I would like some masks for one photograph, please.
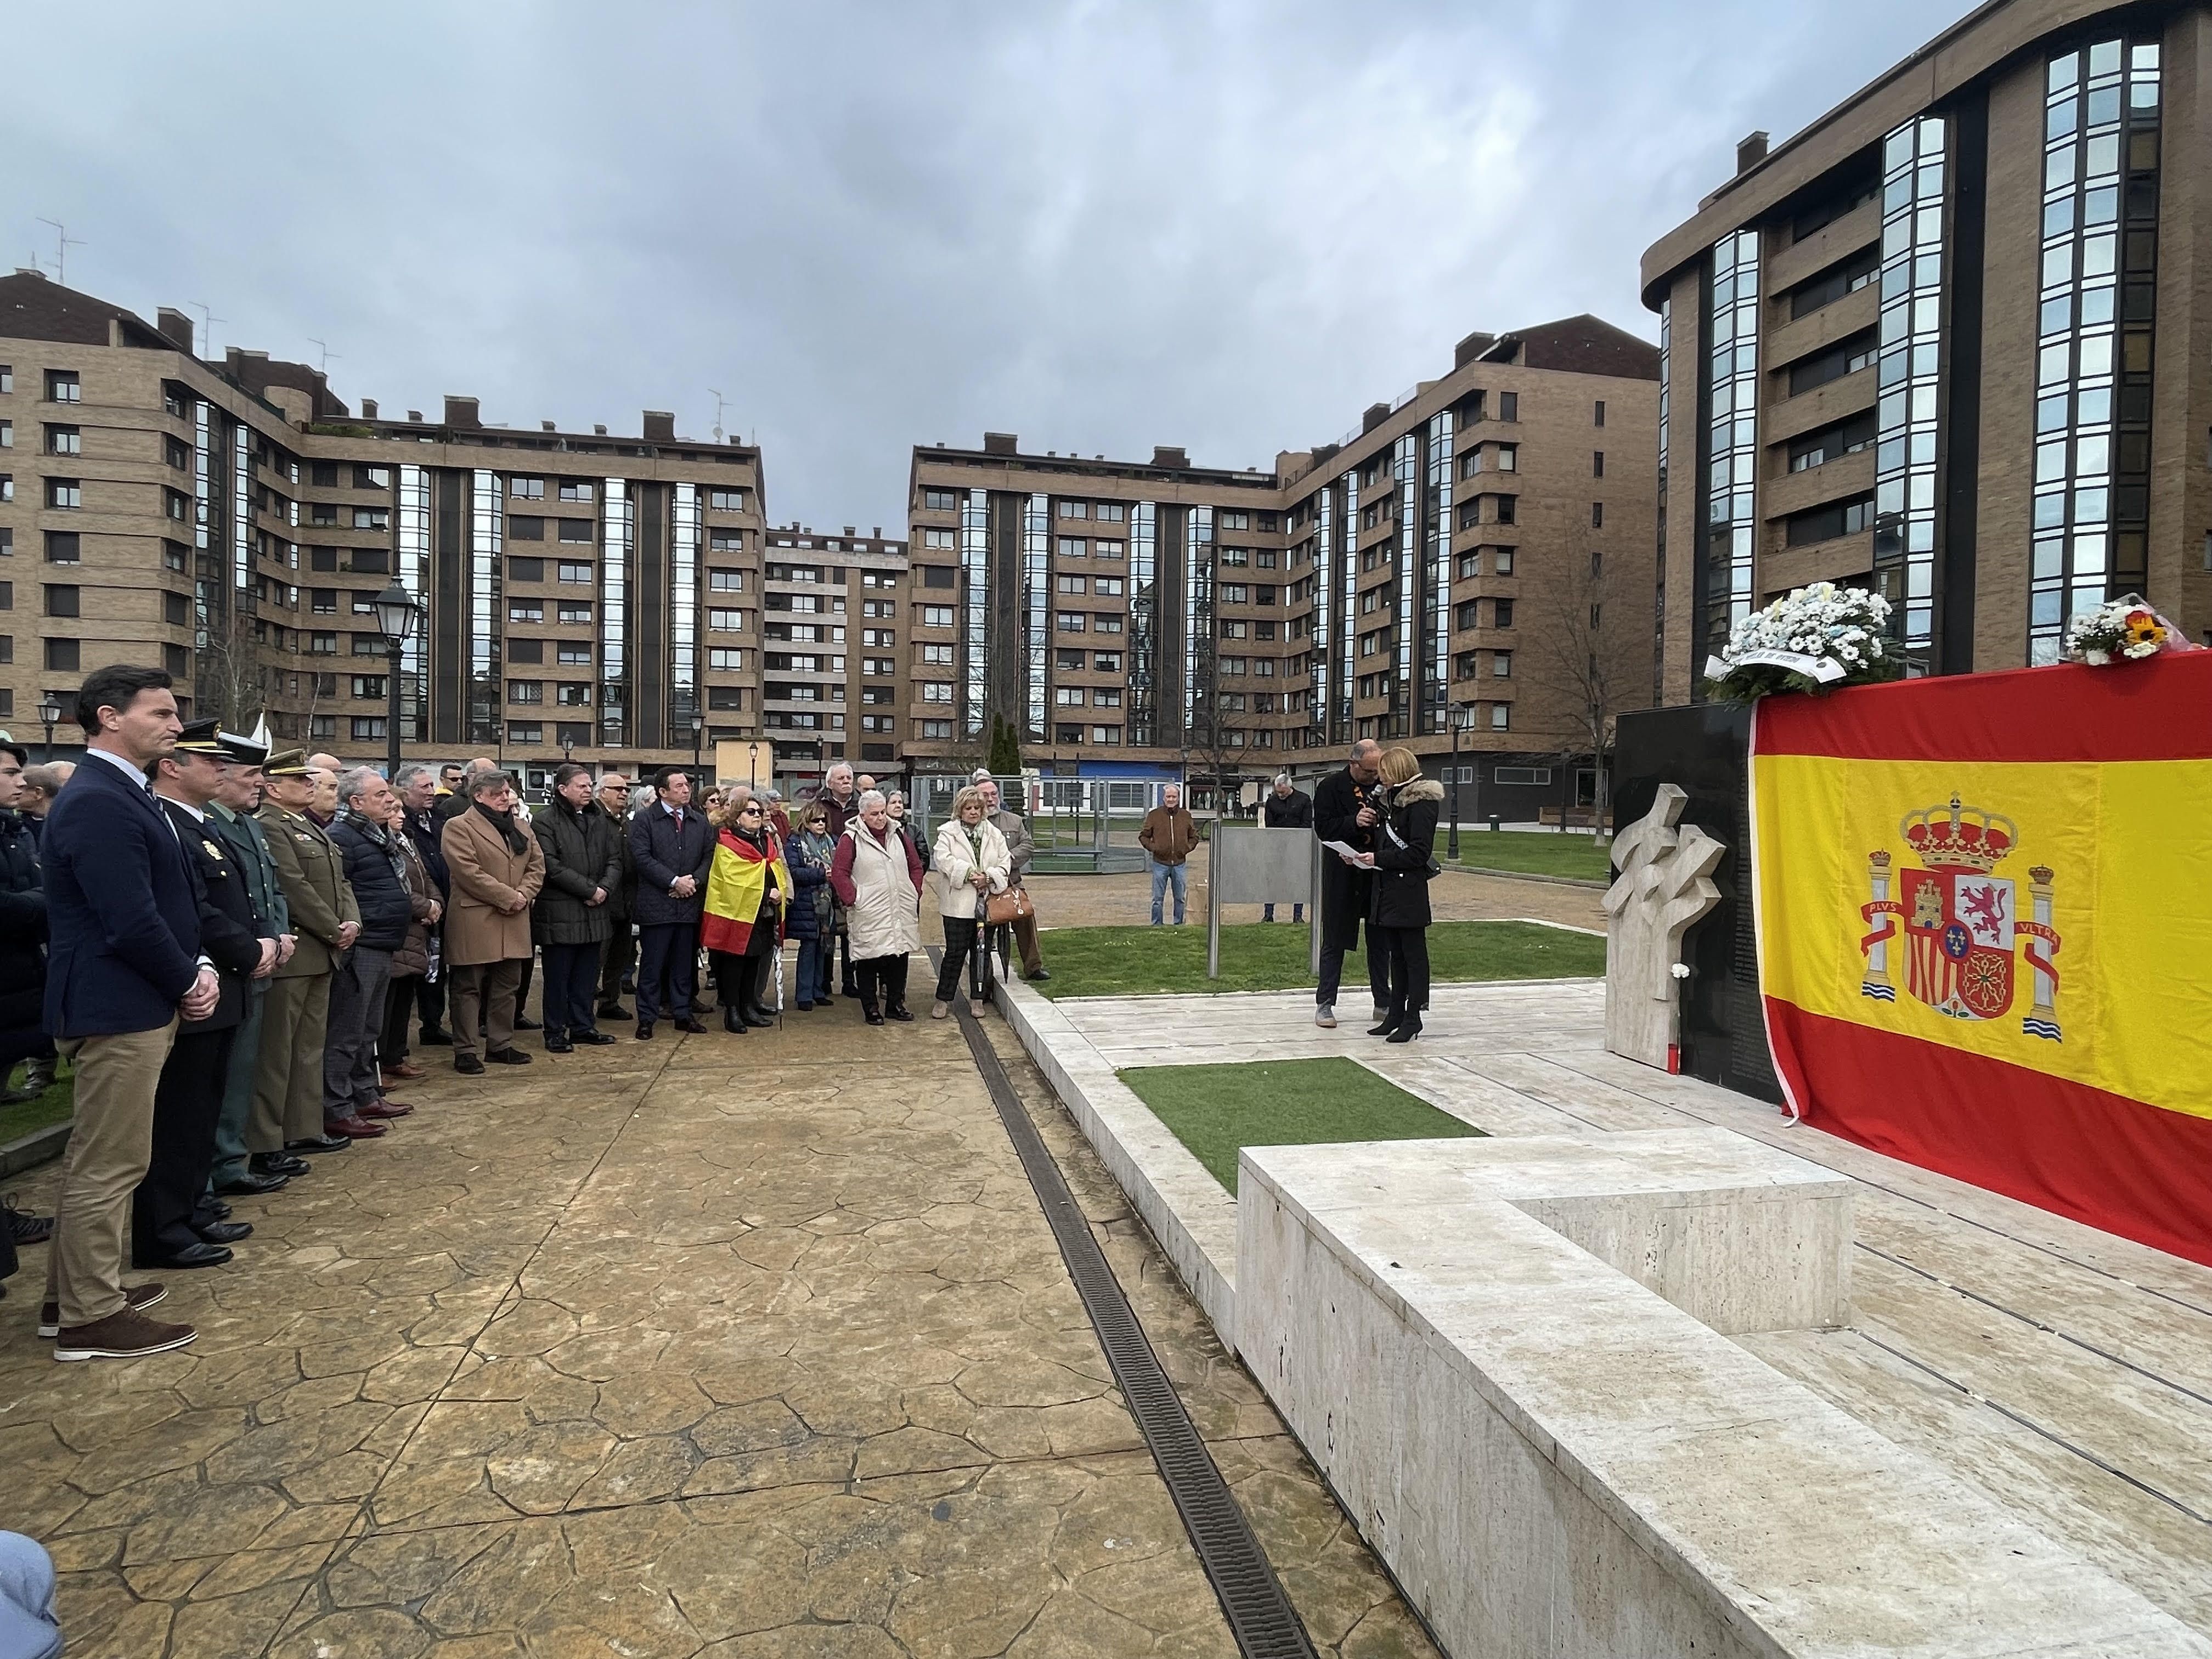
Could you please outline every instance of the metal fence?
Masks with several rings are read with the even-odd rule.
[[[1136,839],[1146,813],[1157,802],[1161,782],[1149,780],[1003,777],[997,779],[1004,800],[1027,817],[1036,849],[1031,868],[1037,874],[1131,872],[1144,870],[1148,858]],[[969,781],[967,775],[922,775],[915,777],[908,817],[928,836],[951,814],[953,800]]]

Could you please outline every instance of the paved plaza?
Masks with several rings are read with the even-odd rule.
[[[64,1576],[62,1609],[72,1659],[279,1654],[286,1659],[494,1659],[494,1656],[1231,1656],[1237,1650],[1152,1462],[1119,1396],[1043,1218],[954,1023],[868,1030],[846,1002],[771,1031],[622,1044],[466,1080],[441,1070],[405,1092],[421,1109],[385,1139],[325,1160],[288,1192],[236,1206],[258,1229],[230,1267],[171,1276],[166,1315],[199,1325],[192,1347],[137,1363],[55,1365],[31,1328],[45,1249],[33,1249],[0,1310],[0,1521],[46,1541]],[[1231,1360],[996,1018],[988,1025],[1187,1403],[1322,1652],[1364,1658],[1433,1652],[1247,1375]],[[52,1165],[24,1183],[27,1201],[47,1200]]]

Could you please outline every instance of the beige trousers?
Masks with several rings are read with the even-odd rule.
[[[56,1230],[50,1252],[46,1299],[59,1304],[60,1323],[65,1329],[89,1325],[125,1309],[123,1279],[125,1236],[133,1193],[149,1167],[155,1091],[179,1024],[174,1017],[158,1030],[58,1040],[56,1047],[75,1068],[74,1124],[64,1152],[56,1203]]]

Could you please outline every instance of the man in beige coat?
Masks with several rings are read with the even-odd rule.
[[[536,839],[514,822],[515,791],[511,775],[496,769],[475,773],[465,785],[470,805],[447,820],[440,842],[453,883],[445,931],[445,959],[451,974],[454,1068],[464,1074],[482,1074],[486,1063],[526,1065],[532,1057],[515,1048],[513,1042],[522,965],[532,957],[530,907],[544,883],[544,854]],[[479,1025],[483,1029],[484,1053],[477,1054]]]

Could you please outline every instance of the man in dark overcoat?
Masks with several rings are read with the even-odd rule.
[[[1322,954],[1316,994],[1316,1024],[1333,1030],[1336,1024],[1334,1007],[1345,953],[1358,948],[1361,921],[1368,913],[1373,878],[1370,872],[1323,849],[1321,913]],[[1381,746],[1370,738],[1355,743],[1346,768],[1322,779],[1313,796],[1313,828],[1319,840],[1338,842],[1371,854],[1381,794]],[[1371,948],[1367,954],[1367,966],[1376,1022],[1387,1015],[1389,994],[1385,965]]]

